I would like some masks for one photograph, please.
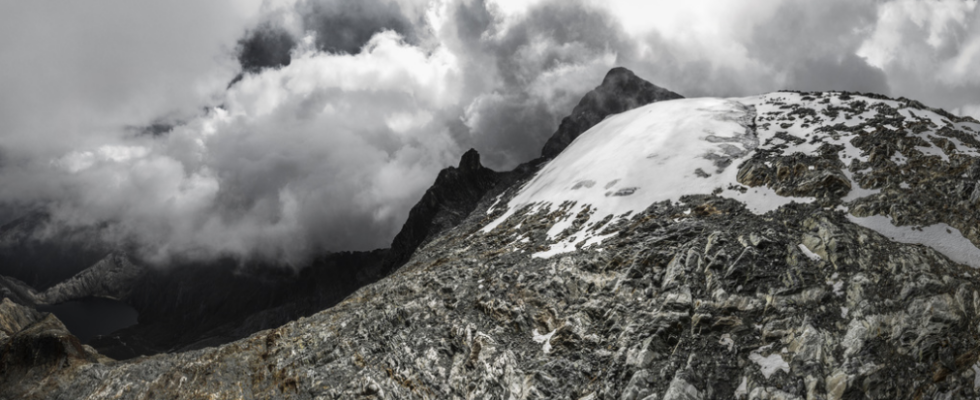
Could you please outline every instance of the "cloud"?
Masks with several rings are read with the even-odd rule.
[[[46,174],[55,178],[51,186],[40,188],[56,221],[69,225],[89,225],[108,221],[115,226],[107,240],[120,240],[139,247],[142,257],[164,264],[174,255],[198,259],[225,255],[254,256],[300,265],[309,254],[326,250],[384,248],[407,217],[407,211],[441,168],[454,162],[459,149],[448,137],[445,129],[432,123],[432,115],[455,100],[452,58],[444,52],[427,54],[407,44],[394,31],[375,35],[360,54],[346,55],[325,53],[309,48],[294,53],[290,66],[247,76],[228,91],[223,107],[157,138],[130,138],[125,146],[108,145],[89,150],[71,152],[45,166],[33,166],[31,176]],[[15,186],[3,195],[14,197]]]
[[[877,10],[877,23],[867,39],[862,44],[857,53],[884,71],[895,94],[916,99],[935,107],[966,110],[964,105],[980,103],[980,74],[975,69],[980,49],[980,18],[975,1],[959,2],[938,2],[922,3],[904,0],[884,3]]]
[[[296,7],[306,30],[316,32],[316,47],[322,51],[334,53],[357,53],[376,33],[387,30],[396,32],[405,40],[412,43],[418,42],[415,26],[403,12],[399,3],[391,0],[363,0],[355,1],[333,0],[302,0]]]
[[[726,1],[685,6],[676,2],[616,1],[406,0],[276,0],[216,3],[179,2],[149,9],[119,0],[86,6],[41,1],[0,4],[0,194],[0,218],[34,207],[45,207],[61,226],[103,225],[107,241],[135,247],[142,258],[164,264],[176,257],[204,259],[227,255],[301,265],[308,256],[323,251],[372,249],[387,246],[440,169],[455,164],[465,149],[476,147],[486,165],[503,171],[535,157],[563,116],[615,66],[626,66],[647,80],[687,96],[741,96],[782,89],[871,91],[914,98],[963,113],[978,113],[980,78],[975,70],[980,44],[975,3],[875,2]]]
[[[237,51],[238,55],[237,59],[245,72],[255,73],[267,68],[276,68],[289,65],[291,58],[290,54],[297,42],[288,31],[272,24],[266,23],[255,28],[238,41]]]

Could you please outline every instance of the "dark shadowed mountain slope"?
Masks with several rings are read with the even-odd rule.
[[[92,265],[110,253],[112,249],[98,240],[100,232],[98,228],[48,229],[49,216],[43,212],[34,211],[0,227],[0,275],[16,278],[39,290],[45,289],[69,278]]]
[[[272,328],[332,306],[359,288],[374,281],[380,272],[387,249],[367,252],[339,252],[320,256],[308,266],[297,271],[273,266],[251,265],[245,269],[233,260],[206,264],[188,264],[162,269],[147,268],[132,284],[132,288],[123,300],[139,312],[139,324],[114,333],[93,339],[91,343],[100,353],[119,359],[155,353],[187,350],[217,345],[241,338],[260,330]]]
[[[449,167],[441,171],[433,184],[411,210],[407,220],[393,241],[389,255],[385,262],[385,272],[390,272],[405,263],[417,249],[434,236],[458,224],[469,214],[484,195],[497,184],[499,174],[481,165],[479,153],[471,148],[461,158],[458,167]]]

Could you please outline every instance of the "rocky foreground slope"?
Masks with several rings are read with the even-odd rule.
[[[27,362],[19,354],[49,354],[37,341],[0,339],[0,384],[5,398],[271,398],[731,399],[971,398],[980,394],[980,287],[977,212],[980,199],[980,124],[904,99],[833,92],[807,93],[781,92],[736,99],[678,99],[654,103],[604,119],[575,140],[551,161],[540,160],[499,178],[460,223],[427,239],[402,268],[324,311],[219,347],[113,362],[53,345],[54,362]]]

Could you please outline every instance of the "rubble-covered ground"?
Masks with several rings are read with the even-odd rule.
[[[966,258],[971,248],[950,240],[930,242],[915,233],[943,234],[977,244],[978,160],[977,125],[909,101],[834,93],[778,93],[721,103],[712,133],[703,126],[669,125],[675,134],[688,132],[704,152],[675,156],[701,158],[682,165],[690,170],[657,170],[625,176],[608,188],[606,178],[558,176],[564,155],[577,153],[601,127],[628,122],[612,117],[584,134],[534,176],[489,192],[462,223],[426,243],[394,274],[361,289],[333,308],[220,347],[113,362],[76,349],[68,337],[14,329],[0,336],[0,385],[6,398],[283,398],[636,399],[951,399],[980,397],[980,276]],[[687,174],[697,192],[659,199],[665,174]],[[636,163],[665,162],[663,157],[627,157],[626,150],[648,150],[627,141],[618,159]],[[624,210],[619,206],[645,197],[652,202]],[[609,172],[585,168],[583,173],[637,172],[628,168]]]

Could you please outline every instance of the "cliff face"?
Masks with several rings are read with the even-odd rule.
[[[43,380],[47,376],[97,363],[106,363],[112,361],[100,355],[93,348],[81,344],[78,339],[71,335],[61,322],[51,314],[41,314],[29,307],[19,305],[7,299],[3,299],[0,303],[0,374],[5,382],[27,381],[32,382]],[[5,398],[9,394],[4,390],[0,390],[0,397]]]
[[[484,192],[453,228],[424,231],[409,243],[422,243],[399,270],[358,290],[329,309],[221,346],[113,363],[93,359],[23,380],[0,374],[0,384],[9,398],[35,397],[137,398],[145,394],[180,397],[335,398],[808,399],[968,398],[980,394],[980,248],[969,223],[974,218],[980,153],[980,122],[957,118],[908,100],[856,94],[779,92],[737,99],[681,99],[650,104],[601,120],[546,164],[498,176],[497,186]]]

